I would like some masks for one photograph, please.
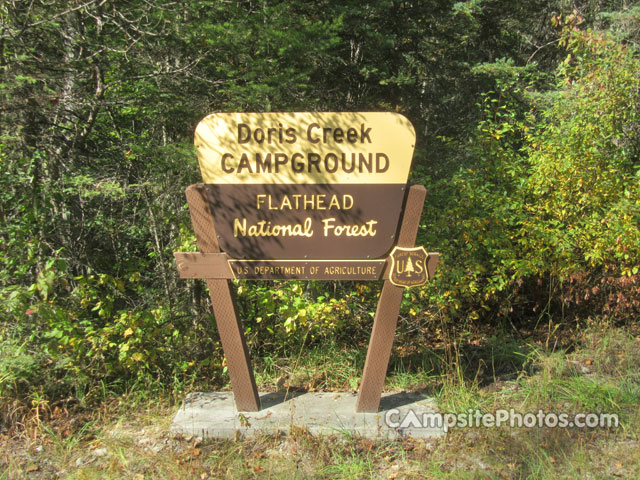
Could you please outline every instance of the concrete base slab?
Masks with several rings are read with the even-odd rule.
[[[406,437],[417,439],[434,439],[445,435],[443,426],[433,421],[438,411],[432,399],[423,395],[411,393],[387,393],[382,396],[379,413],[356,413],[355,408],[357,395],[350,393],[288,393],[260,393],[262,409],[258,412],[237,412],[232,392],[218,392],[206,393],[196,392],[188,395],[173,421],[171,431],[176,434],[191,435],[203,438],[234,438],[238,435],[249,437],[266,434],[289,433],[293,427],[303,428],[312,434],[345,434],[374,439],[394,439]]]

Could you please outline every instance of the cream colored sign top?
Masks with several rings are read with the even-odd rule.
[[[325,112],[321,113],[215,113],[206,117],[198,124],[195,134],[195,145],[204,182],[218,184],[321,184],[326,183],[365,184],[406,184],[415,144],[415,132],[410,122],[401,114],[380,112],[346,113]]]

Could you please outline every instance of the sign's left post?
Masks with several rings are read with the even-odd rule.
[[[258,411],[260,407],[260,400],[240,319],[238,318],[235,300],[230,280],[224,279],[206,279],[218,329],[226,359],[237,409],[241,411]],[[218,240],[214,225],[210,204],[204,184],[195,184],[189,186],[185,191],[198,248],[201,253],[215,253],[220,252]]]

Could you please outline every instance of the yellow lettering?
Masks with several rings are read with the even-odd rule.
[[[325,199],[326,195],[324,194],[320,194],[316,196],[316,209],[320,210],[324,210],[326,209],[325,204]]]
[[[234,236],[253,236],[257,237],[274,236],[299,236],[310,237],[314,235],[312,219],[307,217],[303,223],[296,224],[274,225],[267,221],[262,220],[253,225],[247,225],[247,218],[242,219],[234,218]]]
[[[238,237],[238,234],[241,234],[242,236],[246,236],[247,222],[246,218],[242,220],[242,224],[237,217],[234,220],[234,237]]]
[[[307,195],[304,195],[304,208],[305,210],[309,208],[310,209],[314,209],[315,202],[314,201],[314,195],[309,196],[312,198],[308,199],[307,200]]]
[[[353,208],[354,200],[352,195],[346,194],[340,196],[336,195],[332,195],[327,199],[327,194],[300,194],[284,195],[280,198],[274,197],[270,194],[256,194],[256,209],[281,210],[297,210],[301,209],[322,210],[329,210],[333,209],[340,210],[348,210]]]
[[[374,220],[370,220],[364,224],[348,225],[335,225],[336,218],[328,218],[322,220],[323,226],[323,233],[325,237],[331,233],[335,236],[345,236],[349,237],[360,236],[375,236],[378,231],[374,228],[378,221]]]
[[[323,233],[326,238],[329,234],[329,230],[335,228],[333,224],[335,222],[335,218],[330,218],[326,219],[323,219],[322,221],[324,225],[323,229]]]

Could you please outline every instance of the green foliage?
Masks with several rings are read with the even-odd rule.
[[[476,74],[494,76],[496,89],[480,96],[482,116],[476,133],[465,148],[463,166],[449,178],[436,181],[427,176],[420,180],[431,186],[428,203],[443,205],[442,210],[426,213],[426,224],[434,227],[424,232],[423,242],[440,247],[444,261],[435,288],[429,287],[431,298],[454,318],[462,315],[472,320],[484,317],[531,314],[555,305],[582,304],[623,316],[632,313],[640,306],[632,289],[638,277],[640,206],[638,150],[638,96],[640,65],[632,49],[603,33],[577,30],[578,17],[568,19],[560,41],[569,54],[558,66],[553,84],[540,91],[541,78],[530,67],[520,68],[505,60],[475,67]]]
[[[2,361],[0,361],[0,397],[4,397],[15,396],[29,390],[33,384],[38,383],[39,370],[42,358],[29,352],[28,347],[26,343],[18,344],[14,340],[7,338],[3,335],[0,350]]]
[[[443,262],[438,271],[437,287],[427,286],[426,291],[433,293],[426,296],[440,308],[444,308],[449,319],[463,316],[469,320],[476,320],[487,315],[503,314],[511,308],[514,281],[518,278],[513,266],[520,260],[519,234],[523,219],[521,187],[528,159],[522,152],[523,143],[529,128],[530,114],[522,109],[528,91],[537,79],[528,69],[517,68],[508,62],[500,61],[491,65],[481,65],[475,70],[478,75],[495,75],[496,89],[481,95],[478,106],[482,115],[473,136],[465,146],[463,165],[449,178],[437,180],[428,177],[420,180],[429,186],[427,204],[441,205],[443,208],[427,210],[424,222],[427,227],[420,241],[425,244],[437,246],[441,253]]]
[[[573,274],[588,268],[619,267],[622,275],[632,275],[640,254],[640,238],[637,229],[640,219],[640,177],[638,131],[638,94],[640,66],[632,51],[603,34],[575,31],[568,31],[563,38],[569,53],[559,68],[557,89],[548,97],[537,100],[542,104],[538,133],[529,141],[530,174],[525,191],[527,219],[523,226],[529,234],[522,240],[527,249],[539,252],[550,264],[536,266],[542,273],[547,269],[564,280]]]
[[[334,283],[313,281],[309,282],[291,281],[285,282],[239,282],[237,289],[242,316],[249,341],[259,352],[266,348],[270,351],[280,353],[297,353],[302,345],[311,346],[319,342],[334,341],[346,338],[356,339],[362,337],[362,327],[371,321],[374,314],[376,288],[360,283],[355,284],[351,282],[338,286]]]

